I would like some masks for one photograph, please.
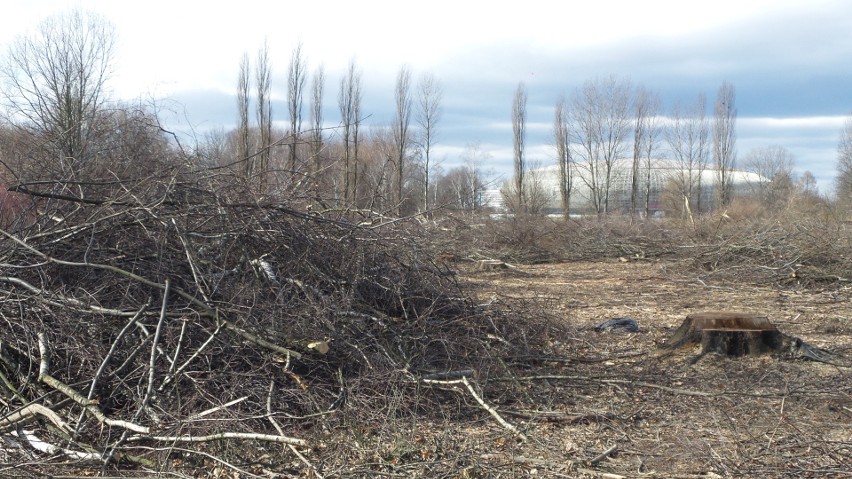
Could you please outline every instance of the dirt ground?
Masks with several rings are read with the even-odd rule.
[[[517,358],[511,366],[528,372],[501,381],[511,381],[516,388],[509,394],[493,384],[484,391],[501,416],[529,438],[525,443],[507,440],[479,448],[491,450],[473,459],[469,477],[683,477],[852,477],[852,375],[849,363],[833,364],[768,355],[734,358],[710,354],[700,358],[692,348],[663,356],[659,347],[690,313],[705,311],[742,311],[766,315],[785,334],[848,358],[852,357],[852,308],[850,287],[819,290],[780,289],[773,286],[713,283],[687,275],[676,261],[611,261],[532,265],[483,272],[463,266],[462,281],[475,290],[480,301],[502,304],[555,320],[548,348],[538,357]],[[637,319],[641,332],[595,332],[594,325],[618,316]],[[497,432],[502,427],[486,415],[483,426]]]

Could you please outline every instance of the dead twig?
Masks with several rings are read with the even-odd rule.
[[[588,461],[590,465],[594,465],[602,461],[618,450],[617,444],[615,444],[610,447],[598,455]]]

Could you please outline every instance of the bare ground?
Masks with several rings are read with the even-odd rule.
[[[677,261],[608,261],[519,266],[491,272],[477,272],[467,268],[462,279],[477,292],[478,299],[552,320],[549,347],[537,357],[512,358],[511,373],[484,386],[485,395],[505,419],[519,428],[530,440],[523,444],[483,411],[483,423],[469,432],[487,440],[459,439],[459,446],[471,454],[459,477],[521,477],[534,474],[553,477],[852,477],[852,377],[849,366],[770,356],[732,358],[708,355],[695,362],[696,350],[662,356],[658,347],[690,313],[709,310],[745,311],[766,315],[784,333],[845,356],[852,357],[852,321],[850,317],[850,287],[821,290],[784,290],[771,286],[713,283],[684,275]],[[630,317],[639,321],[641,333],[595,333],[594,325],[614,317]],[[612,454],[597,457],[614,446]]]

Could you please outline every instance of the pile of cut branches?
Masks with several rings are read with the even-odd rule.
[[[281,444],[293,448],[309,447],[308,431],[319,419],[341,417],[340,411],[379,411],[390,401],[410,401],[410,411],[416,414],[428,409],[429,397],[414,398],[425,378],[468,377],[472,369],[487,375],[490,355],[508,347],[519,326],[496,321],[464,296],[451,275],[417,244],[417,225],[399,222],[384,227],[337,212],[308,212],[294,203],[248,201],[214,181],[179,181],[177,176],[104,190],[84,185],[55,184],[19,185],[15,191],[36,197],[45,211],[31,224],[3,232],[0,241],[0,381],[0,433],[22,454],[21,459],[38,450],[38,463],[74,461],[106,467],[142,467],[161,470],[185,455],[209,458],[208,443]],[[225,463],[229,456],[218,448],[216,461]]]
[[[852,280],[852,238],[848,223],[802,217],[789,222],[762,220],[733,224],[721,229],[709,240],[698,240],[688,245],[681,246],[682,253],[691,258],[691,267],[702,278],[779,284],[785,286],[848,286]]]

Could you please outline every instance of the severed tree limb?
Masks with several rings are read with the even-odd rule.
[[[462,377],[472,377],[475,373],[473,369],[468,368],[460,370],[441,372],[421,375],[421,380],[453,380],[458,379]]]
[[[60,430],[68,432],[70,428],[54,411],[40,404],[34,403],[26,406],[15,412],[4,417],[0,418],[0,432],[5,432],[16,428],[21,425],[38,416],[44,417]]]
[[[177,360],[181,352],[182,346],[186,337],[187,328],[188,322],[187,320],[182,320],[180,333],[177,341],[172,359],[170,361],[170,365],[168,374],[173,375],[175,371],[177,364]]]
[[[15,434],[24,440],[34,449],[41,452],[53,455],[60,454],[76,460],[100,462],[103,456],[99,453],[75,451],[57,446],[44,441],[35,436],[33,432],[21,430]]]
[[[280,425],[275,419],[272,414],[272,396],[274,389],[275,382],[273,378],[270,382],[266,403],[267,415],[271,423],[281,436],[285,435]]]
[[[193,415],[187,418],[186,421],[191,421],[196,420],[211,414],[218,411],[239,403],[244,401],[250,397],[248,396],[243,396],[243,397],[236,399],[226,403],[219,406],[214,407]]]
[[[161,307],[161,312],[154,336],[149,363],[149,371],[147,388],[141,404],[134,418],[139,416],[147,407],[151,401],[156,375],[156,362],[158,347],[163,325],[165,320],[167,309],[168,299],[171,286],[170,280],[166,278]]]
[[[528,438],[513,425],[509,423],[499,415],[496,409],[486,403],[479,394],[477,394],[475,390],[465,375],[461,380],[462,382],[467,388],[476,401],[503,426],[519,438],[524,442],[528,442]]]
[[[88,305],[77,299],[63,296],[57,293],[50,293],[35,286],[17,277],[4,276],[0,278],[0,282],[5,282],[15,284],[28,290],[39,298],[37,299],[49,305],[65,308],[70,307],[75,308],[80,311],[92,312],[106,315],[122,317],[129,317],[134,315],[135,311],[125,311],[101,307],[96,305]],[[47,299],[50,295],[58,299],[57,300]]]
[[[127,438],[127,442],[136,442],[148,440],[153,441],[183,443],[209,442],[230,439],[256,440],[307,447],[309,443],[305,440],[281,435],[273,435],[256,433],[223,432],[214,434],[201,436],[160,436],[138,435]]]
[[[143,434],[150,433],[147,427],[139,425],[126,421],[108,418],[99,408],[96,401],[89,400],[71,387],[65,384],[48,374],[49,362],[47,346],[47,342],[44,333],[38,333],[38,341],[41,358],[39,370],[39,380],[64,394],[94,416],[99,422],[110,426],[119,427]]]
[[[616,474],[603,472],[589,469],[581,468],[577,468],[577,472],[582,474],[589,475],[602,478],[603,479],[627,479],[627,476],[620,475]]]
[[[302,354],[290,349],[278,345],[268,341],[259,336],[245,330],[239,327],[235,324],[225,319],[221,319],[224,326],[238,335],[251,342],[257,345],[279,353],[285,355],[289,361],[290,357],[297,359],[302,358]]]
[[[194,280],[198,290],[206,302],[210,302],[209,296],[205,291],[204,285],[199,278],[198,269],[196,265],[192,253],[191,255],[189,244],[183,232],[179,228],[175,218],[171,218],[171,222],[183,247]]]
[[[438,380],[424,379],[422,382],[434,384],[464,384],[468,390],[480,406],[484,409],[497,420],[497,422],[507,429],[524,442],[528,442],[528,437],[518,430],[515,426],[508,422],[497,412],[495,408],[487,404],[484,400],[475,390],[468,380],[467,376],[462,376],[462,378],[458,380]]]
[[[515,455],[491,453],[480,454],[479,457],[485,460],[491,460],[508,461],[517,464],[526,464],[540,466],[551,467],[557,469],[563,469],[573,467],[573,461],[563,461],[565,460],[556,461],[519,455]]]
[[[775,397],[778,395],[770,394],[755,394],[746,392],[730,391],[725,391],[714,393],[692,390],[675,388],[646,382],[626,379],[613,379],[566,375],[538,375],[536,376],[522,376],[510,378],[492,378],[491,381],[526,381],[549,380],[570,380],[591,382],[595,382],[603,384],[633,386],[650,388],[660,390],[674,394],[691,396],[708,397],[743,396],[756,397]]]

